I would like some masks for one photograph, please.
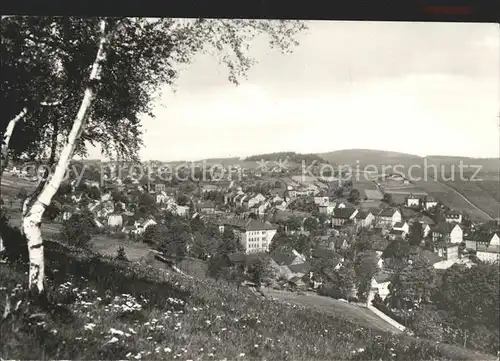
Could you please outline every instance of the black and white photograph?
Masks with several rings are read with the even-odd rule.
[[[384,360],[500,360],[500,28],[499,23],[228,18],[9,15],[1,17],[0,136],[0,360],[174,360],[179,361]]]

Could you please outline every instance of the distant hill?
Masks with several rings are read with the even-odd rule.
[[[499,158],[473,158],[469,157],[449,156],[432,155],[426,157],[428,164],[433,164],[439,166],[443,166],[449,168],[452,164],[457,168],[461,160],[465,166],[481,166],[482,172],[487,173],[498,173],[500,164]]]
[[[290,162],[301,163],[304,161],[308,164],[312,163],[314,160],[318,163],[326,163],[325,159],[317,154],[302,154],[294,152],[278,152],[274,153],[270,153],[251,156],[246,158],[245,161],[259,161],[263,160],[268,161],[277,161],[281,160],[282,161],[286,160]]]
[[[422,163],[423,158],[417,155],[395,152],[378,150],[362,149],[345,149],[347,150],[342,150],[324,153],[320,153],[317,155],[332,164],[339,165],[348,165],[355,166],[357,163],[361,166],[372,165],[378,166],[382,165],[401,164],[406,165],[412,163]]]
[[[240,160],[240,158],[236,157],[230,157],[226,158],[209,158],[198,161],[196,162],[205,162],[211,164],[237,164]]]
[[[453,164],[455,171],[459,171],[460,160],[465,165],[474,165],[481,166],[483,173],[498,173],[500,162],[498,158],[477,158],[454,156],[446,156],[434,155],[423,157],[416,155],[404,153],[388,151],[364,149],[347,149],[343,150],[317,154],[322,158],[326,160],[331,164],[340,165],[363,166],[372,165],[379,167],[383,165],[403,165],[407,170],[410,165],[430,165],[443,166],[447,172],[451,170]]]

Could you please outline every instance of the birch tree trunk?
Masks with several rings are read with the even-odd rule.
[[[16,126],[18,122],[24,118],[28,112],[28,108],[25,106],[17,116],[10,120],[2,140],[2,145],[0,157],[1,157],[0,162],[0,180],[3,172],[7,165],[8,161],[8,151],[11,137]],[[41,102],[40,106],[48,107],[55,106],[62,104],[64,100],[49,102]]]
[[[18,122],[26,115],[28,110],[25,106],[17,116],[10,120],[5,132],[3,136],[2,143],[1,155],[0,176],[1,177],[6,166],[7,166],[8,156],[9,143],[15,127]]]
[[[95,93],[95,84],[100,79],[101,63],[106,59],[105,46],[107,40],[106,33],[106,20],[101,20],[100,26],[101,30],[101,36],[95,61],[93,64],[89,80],[89,84],[85,90],[81,104],[68,137],[67,142],[62,151],[53,174],[38,195],[23,206],[23,231],[28,241],[28,247],[30,264],[29,271],[29,288],[35,288],[41,294],[44,290],[44,252],[43,241],[40,227],[44,211],[51,201],[61,184],[67,168],[74,153],[76,142],[84,128],[87,115],[92,103]]]

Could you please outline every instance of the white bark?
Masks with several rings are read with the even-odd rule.
[[[63,103],[63,100],[58,100],[60,101],[48,102],[41,102],[40,105],[43,106],[47,107],[60,105],[61,104]]]
[[[16,125],[27,113],[27,107],[24,107],[20,113],[10,120],[2,140],[2,148],[1,152],[2,162],[0,169],[0,177],[4,171],[3,170],[6,166],[8,158],[7,156],[10,140]]]
[[[29,274],[29,287],[36,287],[38,292],[42,292],[44,288],[44,252],[42,236],[40,227],[43,213],[57,191],[63,179],[67,168],[74,153],[76,141],[84,128],[85,124],[86,116],[91,106],[94,95],[94,90],[91,84],[99,79],[101,68],[101,62],[105,59],[106,27],[106,20],[101,20],[101,37],[96,58],[93,64],[89,80],[90,84],[85,90],[84,96],[70,132],[67,139],[67,143],[64,147],[62,151],[56,166],[55,171],[31,205],[26,207],[23,217],[23,230],[28,240],[28,247],[30,263]]]
[[[0,177],[3,173],[3,171],[7,164],[8,158],[7,154],[8,154],[9,145],[14,129],[17,124],[28,112],[27,107],[24,107],[18,115],[9,121],[9,123],[3,136],[1,153],[2,159],[2,164],[0,170]],[[64,100],[58,100],[60,101],[48,102],[41,102],[40,106],[50,107],[55,106],[62,104]]]

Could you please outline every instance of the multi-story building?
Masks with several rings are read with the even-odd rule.
[[[234,233],[239,240],[246,253],[266,252],[269,250],[269,246],[273,238],[277,231],[278,227],[268,222],[264,222],[250,218],[232,218],[222,222],[222,227],[218,228],[223,232],[226,227],[233,230]]]

